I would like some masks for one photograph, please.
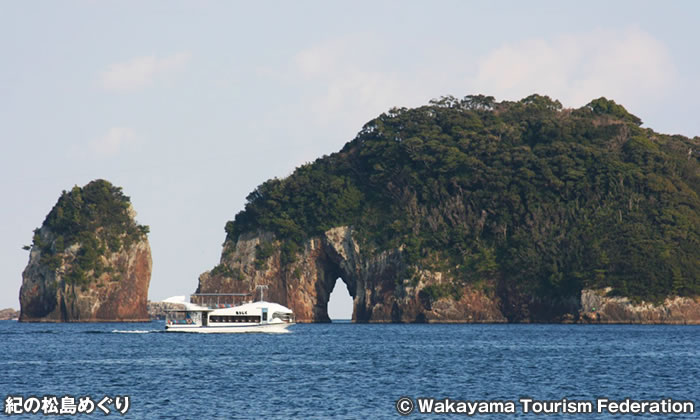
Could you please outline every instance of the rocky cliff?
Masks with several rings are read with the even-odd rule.
[[[182,310],[186,308],[185,304],[166,302],[153,302],[149,301],[147,304],[147,308],[148,314],[151,320],[164,320],[166,317],[168,311],[177,310]]]
[[[591,323],[614,324],[623,323],[656,324],[700,324],[700,299],[676,296],[667,298],[662,302],[657,304],[647,302],[633,303],[626,297],[609,296],[611,288],[598,290],[584,289],[581,295],[581,306],[578,320],[582,323]]]
[[[200,275],[197,293],[248,293],[259,284],[270,285],[265,299],[285,304],[294,311],[299,322],[330,322],[327,312],[327,305],[337,277],[342,279],[354,301],[353,322],[375,322],[502,323],[508,321],[501,308],[502,303],[493,291],[495,284],[484,284],[479,288],[469,288],[456,295],[437,297],[426,291],[449,283],[440,272],[420,271],[400,283],[409,283],[400,287],[394,279],[411,271],[401,259],[400,249],[375,256],[363,256],[358,244],[352,237],[352,228],[338,227],[308,241],[299,259],[287,267],[280,266],[279,242],[269,233],[243,235],[236,244],[228,243],[220,265]],[[700,324],[700,298],[670,297],[659,303],[642,302],[634,303],[627,297],[610,296],[611,288],[599,289],[582,289],[580,298],[567,303],[568,313],[545,321],[554,322],[614,324]],[[261,244],[270,244],[278,249],[262,261],[255,256]],[[532,322],[527,317],[518,321]]]
[[[150,249],[146,236],[147,228],[136,224],[134,220],[135,214],[127,198],[121,194],[121,190],[104,181],[94,181],[82,188],[75,187],[70,193],[64,193],[41,227],[35,231],[34,241],[30,249],[29,262],[22,275],[23,280],[20,292],[21,315],[19,321],[42,322],[76,322],[149,321],[146,304],[152,264]]]
[[[0,320],[16,320],[19,316],[19,311],[16,310],[11,308],[8,308],[0,310]]]
[[[328,301],[337,278],[342,278],[354,302],[353,320],[357,322],[505,322],[506,318],[500,312],[497,299],[480,289],[470,289],[457,298],[446,296],[435,299],[423,290],[428,285],[448,284],[440,272],[421,271],[413,273],[411,283],[399,288],[396,279],[409,272],[399,249],[377,254],[363,253],[350,228],[344,226],[328,230],[321,236],[310,239],[305,244],[303,250],[293,263],[282,266],[279,242],[269,233],[243,235],[236,243],[226,242],[220,266],[200,275],[197,293],[245,293],[255,289],[255,285],[262,284],[270,285],[265,299],[283,304],[291,308],[300,322],[330,322],[327,312]],[[276,249],[262,260],[256,256],[265,245]]]

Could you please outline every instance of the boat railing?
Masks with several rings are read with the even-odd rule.
[[[221,308],[228,308],[236,306],[251,300],[252,293],[198,293],[190,295],[190,302],[202,306],[212,309]]]

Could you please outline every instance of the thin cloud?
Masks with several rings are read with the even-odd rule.
[[[136,142],[136,135],[132,129],[125,127],[111,127],[107,134],[97,139],[90,143],[90,149],[93,154],[98,157],[109,157],[116,156],[125,149]]]
[[[300,51],[292,58],[292,68],[299,81],[313,87],[305,98],[304,109],[310,109],[318,123],[325,125],[349,125],[348,129],[353,130],[371,118],[393,106],[400,106],[410,102],[415,102],[415,92],[406,88],[410,84],[399,73],[392,69],[390,61],[386,60],[386,52],[390,47],[385,41],[369,34],[355,34],[339,38],[325,41]]]
[[[605,96],[627,104],[659,98],[667,94],[674,83],[676,70],[667,47],[647,33],[635,28],[630,28],[623,31],[598,31],[577,35],[561,36],[550,40],[532,39],[506,44],[488,53],[478,61],[478,69],[470,84],[480,91],[500,98],[519,99],[533,93],[547,94],[560,100],[568,106],[580,106],[597,97]]]
[[[153,56],[138,57],[125,62],[113,64],[105,71],[101,75],[101,83],[103,88],[109,91],[129,91],[136,90],[151,85],[157,77],[180,71],[186,66],[191,57],[190,52],[181,52],[171,56],[160,58]]]
[[[281,115],[303,109],[304,119],[310,115],[319,132],[328,130],[329,135],[348,139],[367,121],[394,106],[411,107],[427,103],[430,99],[449,94],[460,96],[471,94],[493,95],[499,100],[519,100],[534,93],[545,94],[559,100],[566,106],[579,107],[600,96],[605,96],[625,105],[632,112],[664,100],[678,90],[679,82],[669,48],[651,35],[637,28],[627,28],[620,30],[602,30],[509,42],[480,55],[454,44],[435,46],[429,42],[409,47],[372,34],[355,34],[323,41],[300,50],[292,56],[285,71],[266,70],[263,76],[290,86],[305,86],[295,106],[280,110]],[[299,131],[309,130],[304,125]]]

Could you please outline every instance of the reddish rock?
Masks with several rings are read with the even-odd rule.
[[[147,227],[137,225],[134,219],[135,213],[120,189],[101,179],[81,188],[76,187],[69,193],[64,192],[42,226],[35,233],[28,264],[22,274],[23,280],[20,292],[21,313],[19,320],[33,322],[104,322],[149,321],[146,305],[152,265],[150,249],[146,234]],[[51,222],[62,228],[61,234],[50,231]],[[101,222],[105,220],[119,220],[105,227]],[[90,200],[99,200],[106,209],[102,209]],[[71,243],[64,246],[64,238],[70,238]],[[105,203],[112,199],[112,207]],[[76,226],[89,228],[78,230]],[[67,231],[71,227],[75,227],[74,231]]]
[[[129,248],[112,254],[105,262],[105,266],[112,267],[113,271],[102,275],[85,286],[81,286],[67,283],[61,274],[70,267],[65,265],[53,271],[40,263],[40,251],[33,250],[28,264],[23,273],[23,282],[20,292],[21,313],[19,321],[38,322],[118,322],[149,321],[146,305],[152,265],[149,243],[145,240],[132,244]],[[77,247],[71,247],[66,253],[76,252]]]
[[[299,322],[328,322],[327,305],[337,278],[341,278],[354,301],[353,322],[381,322],[497,323],[508,322],[502,311],[502,303],[495,293],[484,290],[496,290],[495,285],[487,282],[479,289],[466,287],[457,299],[451,296],[432,299],[425,293],[426,287],[450,282],[449,276],[443,273],[415,269],[412,278],[402,278],[407,268],[398,249],[377,253],[363,252],[349,227],[337,227],[307,241],[294,262],[283,267],[281,263],[280,243],[270,233],[250,233],[241,235],[237,242],[225,242],[219,269],[206,272],[199,277],[198,293],[247,293],[255,290],[255,285],[270,285],[264,298],[286,305],[294,311]],[[535,320],[539,322],[700,324],[700,299],[670,297],[661,306],[644,303],[634,305],[626,298],[606,297],[605,292],[583,289],[580,298],[565,302],[542,302],[541,305],[564,305],[572,311],[552,319]],[[264,261],[256,261],[256,245],[269,244],[274,252]],[[529,316],[522,315],[516,322],[534,322]]]
[[[223,269],[205,272],[199,277],[198,293],[245,293],[254,290],[256,285],[265,284],[270,286],[264,298],[283,304],[293,310],[299,322],[330,322],[327,312],[328,300],[338,278],[342,279],[354,301],[353,320],[357,322],[506,322],[498,308],[497,301],[488,297],[481,291],[469,289],[458,301],[450,297],[427,302],[420,292],[423,287],[443,281],[442,274],[420,271],[418,285],[408,286],[409,279],[402,279],[402,284],[397,284],[397,280],[406,269],[399,250],[387,251],[374,254],[361,252],[359,244],[354,240],[352,230],[346,226],[328,230],[321,236],[308,240],[295,262],[282,267],[279,243],[270,233],[244,234],[234,243],[226,241],[221,261]],[[256,267],[256,245],[272,243],[274,251],[264,262]]]
[[[19,316],[19,311],[16,310],[11,308],[8,308],[0,310],[0,320],[14,320],[18,318]]]
[[[654,304],[646,302],[634,303],[625,297],[609,296],[610,288],[600,290],[584,289],[581,294],[580,323],[587,323],[616,324],[623,323],[646,324],[700,324],[700,298],[676,297],[666,298],[661,304]]]

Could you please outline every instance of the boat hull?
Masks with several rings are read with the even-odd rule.
[[[222,326],[210,326],[188,325],[166,325],[166,332],[191,333],[288,333],[287,327],[295,324],[291,323],[275,323],[273,324],[240,325]]]

